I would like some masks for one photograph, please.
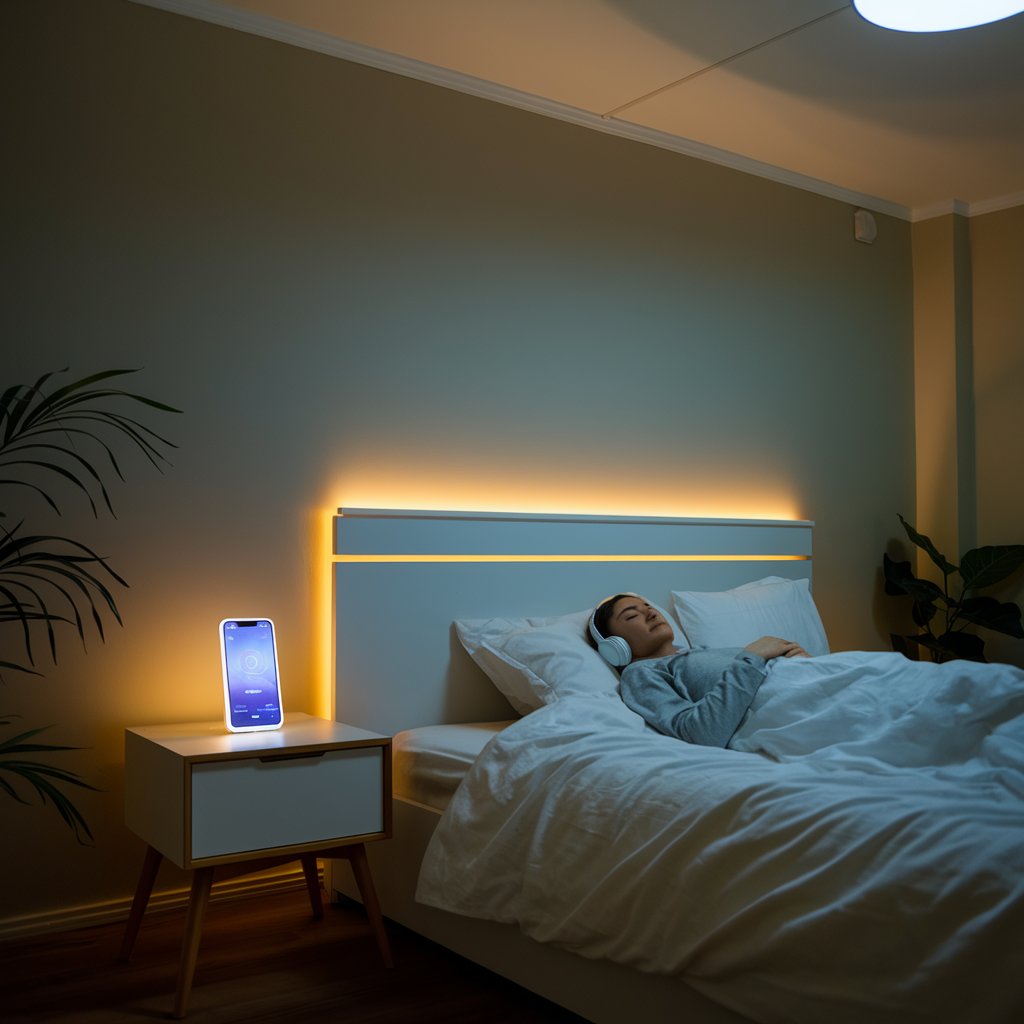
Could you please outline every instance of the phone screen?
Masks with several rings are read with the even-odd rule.
[[[229,727],[236,729],[275,728],[282,724],[277,662],[273,623],[267,619],[226,619],[221,624],[221,633],[226,705]]]

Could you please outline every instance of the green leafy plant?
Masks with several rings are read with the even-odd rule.
[[[95,787],[83,781],[77,773],[51,765],[37,759],[38,755],[46,755],[75,748],[67,746],[27,742],[50,727],[44,727],[26,731],[0,742],[0,771],[14,777],[34,789],[44,805],[49,802],[81,842],[84,836],[92,840],[92,833],[84,817],[70,799],[62,792],[60,785],[72,785],[95,791]],[[25,804],[29,803],[8,779],[0,773],[0,789],[19,802]],[[0,717],[0,726],[11,726],[13,716]],[[28,754],[37,755],[27,759]]]
[[[123,482],[125,478],[114,449],[118,446],[141,452],[159,471],[167,460],[161,449],[173,444],[121,410],[139,404],[163,412],[180,412],[170,406],[111,386],[106,382],[137,370],[118,369],[101,372],[50,390],[55,373],[46,373],[33,383],[12,385],[0,394],[0,487],[27,491],[60,517],[67,493],[86,501],[95,517],[102,508],[115,515],[105,480],[112,473]],[[51,661],[56,664],[58,631],[72,625],[84,647],[90,619],[103,641],[105,615],[121,622],[112,587],[128,585],[101,556],[80,541],[27,529],[24,519],[8,528],[6,511],[0,512],[0,630],[15,634],[23,655],[22,661],[0,660],[0,679],[5,670],[40,676],[36,657],[39,631],[44,632]],[[93,790],[76,773],[48,765],[41,757],[76,748],[33,742],[47,727],[26,730],[0,743],[0,789],[19,802],[28,803],[16,786],[34,791],[44,804],[50,803],[79,839],[92,836],[84,818],[60,787],[71,785]],[[0,726],[11,727],[13,715],[0,716]]]
[[[933,661],[940,662],[956,659],[984,662],[985,639],[968,630],[972,627],[980,627],[1017,638],[1024,638],[1021,610],[1015,603],[1003,602],[977,592],[1004,580],[1024,564],[1024,545],[984,546],[964,553],[959,566],[952,563],[939,551],[928,537],[919,533],[899,514],[899,519],[910,540],[927,554],[943,575],[943,586],[914,576],[910,561],[898,562],[883,553],[883,569],[886,595],[911,597],[913,622],[923,631],[912,635],[891,635],[894,649],[911,657],[919,646],[928,649]],[[959,596],[950,595],[950,578],[958,574],[961,582]]]

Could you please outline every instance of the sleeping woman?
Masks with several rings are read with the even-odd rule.
[[[590,620],[590,635],[602,656],[621,670],[621,700],[657,731],[695,744],[725,748],[741,722],[766,675],[768,660],[780,657],[808,657],[807,652],[795,642],[773,637],[763,637],[742,648],[680,650],[675,647],[672,625],[647,600],[635,594],[617,594],[599,604]]]

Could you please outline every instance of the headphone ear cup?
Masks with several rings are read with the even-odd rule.
[[[611,665],[618,668],[628,665],[632,659],[632,652],[626,640],[618,635],[605,638],[601,638],[598,643],[598,650],[601,656]]]
[[[604,637],[598,630],[592,614],[589,623],[589,632],[597,647],[599,653],[604,660],[616,668],[621,668],[630,663],[632,659],[632,652],[627,641],[623,638],[618,636]]]

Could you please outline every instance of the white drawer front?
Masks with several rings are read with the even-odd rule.
[[[329,751],[317,756],[262,761],[255,758],[195,764],[192,768],[192,859],[210,857],[380,832],[383,828],[383,755],[380,746]]]

